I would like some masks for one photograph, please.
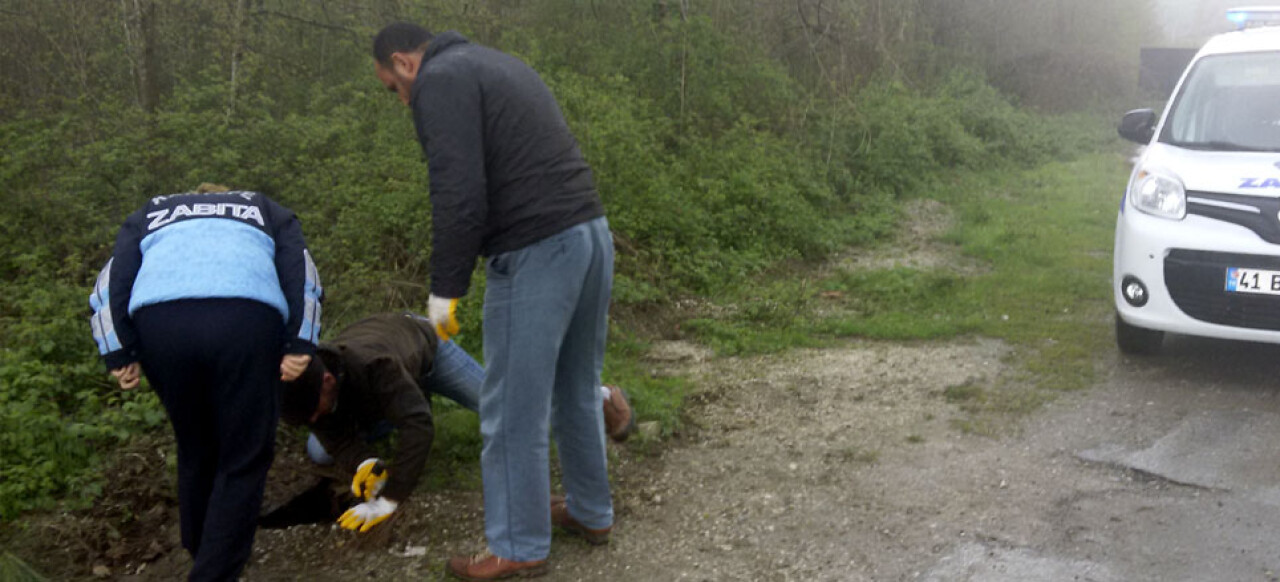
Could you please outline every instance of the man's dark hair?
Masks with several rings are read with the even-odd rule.
[[[280,383],[280,419],[284,422],[291,425],[306,425],[318,407],[323,380],[326,367],[320,357],[313,357],[309,365],[298,378],[292,381]]]
[[[385,27],[374,37],[373,46],[373,56],[378,63],[386,67],[391,65],[391,55],[398,52],[403,53],[411,53],[425,50],[427,44],[432,40],[433,36],[428,30],[415,24],[404,22],[395,22]]]

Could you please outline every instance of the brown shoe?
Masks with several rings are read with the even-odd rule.
[[[609,397],[604,400],[603,407],[606,432],[611,439],[620,443],[626,440],[636,428],[636,423],[632,409],[623,390],[615,386],[605,386],[609,391]]]
[[[569,533],[583,537],[590,545],[608,545],[612,526],[601,529],[591,529],[580,523],[570,515],[565,498],[554,494],[551,498],[551,521],[552,525],[560,528]]]
[[[527,578],[542,576],[548,572],[547,560],[517,562],[503,559],[486,551],[472,556],[459,556],[451,558],[447,564],[447,570],[454,576],[462,580],[475,581],[484,581],[505,579],[514,577]]]

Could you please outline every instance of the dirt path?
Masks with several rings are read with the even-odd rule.
[[[958,412],[943,396],[945,389],[1001,374],[1003,347],[997,342],[975,341],[928,345],[856,344],[839,350],[804,351],[776,357],[717,362],[700,375],[710,401],[696,409],[700,427],[692,441],[664,455],[660,473],[639,481],[643,492],[627,504],[617,542],[608,555],[567,556],[559,574],[564,580],[586,579],[591,571],[609,571],[612,564],[628,564],[630,569],[612,569],[610,578],[630,580],[829,580],[890,579],[923,557],[917,550],[936,546],[946,533],[926,524],[972,504],[944,491],[997,485],[996,473],[978,470],[940,474],[934,462],[963,452],[967,438],[949,425]]]
[[[947,387],[1002,373],[1000,344],[982,341],[910,346],[872,344],[709,366],[703,380],[712,387],[709,401],[698,409],[701,427],[696,438],[664,455],[652,476],[630,475],[617,540],[607,551],[591,551],[568,541],[560,543],[553,580],[639,580],[1044,581],[1216,581],[1277,580],[1280,558],[1273,545],[1280,534],[1280,466],[1273,451],[1280,442],[1280,402],[1273,378],[1279,347],[1173,337],[1163,357],[1135,361],[1114,356],[1104,363],[1105,381],[1087,393],[1071,395],[1024,420],[1014,436],[991,438],[964,435],[948,425],[957,412],[941,395]]]

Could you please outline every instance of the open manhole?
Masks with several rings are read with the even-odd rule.
[[[345,486],[332,479],[322,477],[317,479],[309,486],[275,506],[267,509],[260,515],[258,522],[259,528],[270,529],[281,529],[296,525],[322,523],[332,523],[344,512],[351,499],[350,493]]]

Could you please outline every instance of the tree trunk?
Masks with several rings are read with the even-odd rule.
[[[124,14],[123,22],[127,46],[127,52],[132,65],[137,88],[137,101],[140,108],[147,113],[153,113],[158,105],[159,97],[159,88],[156,55],[156,36],[155,32],[156,8],[153,0],[120,0]]]
[[[143,4],[140,21],[140,26],[142,45],[139,73],[139,101],[143,110],[149,113],[154,112],[158,105],[160,96],[158,73],[158,65],[156,55],[156,4],[150,0],[141,0]]]
[[[239,67],[244,47],[244,32],[246,17],[246,8],[247,0],[236,0],[232,37],[232,46],[230,64],[230,82],[228,102],[226,113],[226,121],[229,122],[234,113],[237,97]]]

